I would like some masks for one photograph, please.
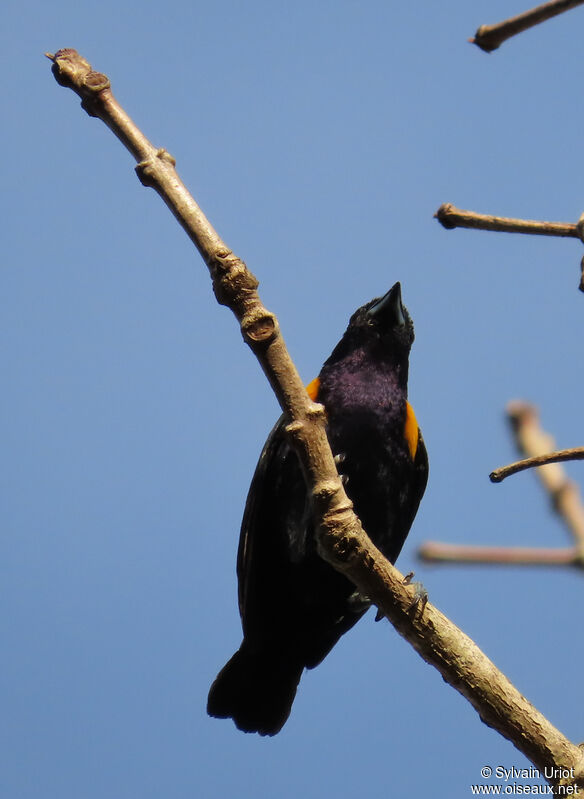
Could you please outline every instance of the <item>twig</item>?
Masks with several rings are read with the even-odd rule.
[[[316,514],[321,523],[320,545],[323,555],[340,571],[346,574],[363,594],[369,597],[426,661],[434,665],[446,680],[468,699],[486,723],[508,738],[538,767],[573,769],[571,782],[584,785],[584,764],[582,752],[534,708],[468,637],[434,607],[427,603],[422,614],[411,615],[413,586],[404,585],[402,576],[379,552],[364,533],[342,489],[322,424],[322,407],[311,403],[285,348],[275,317],[262,306],[256,291],[257,282],[242,263],[223,243],[178,177],[173,159],[166,151],[154,148],[135,126],[111,94],[109,80],[90,66],[76,51],[67,49],[50,56],[55,76],[59,83],[72,89],[82,97],[82,105],[91,115],[101,118],[121,140],[139,162],[137,170],[141,181],[155,189],[165,201],[198,248],[210,270],[217,300],[231,308],[239,320],[245,339],[258,358],[284,410],[293,421],[288,427],[304,465],[308,483],[312,487]]]
[[[471,211],[460,209],[449,203],[444,203],[439,208],[434,216],[446,229],[453,229],[458,227],[487,230],[501,232],[578,238],[584,242],[584,214],[582,214],[577,223],[568,223],[527,220],[480,214]],[[584,293],[584,256],[581,261],[581,277],[578,289]]]
[[[547,464],[563,462],[573,460],[584,460],[584,447],[578,447],[556,451],[523,459],[492,471],[489,476],[490,480],[495,483],[501,482],[508,477],[521,471],[531,468],[542,466]]]
[[[471,211],[460,209],[449,203],[444,203],[439,208],[434,216],[445,228],[450,229],[461,227],[512,233],[518,233],[565,237],[581,238],[581,224],[527,220],[480,214]]]
[[[449,544],[440,542],[426,542],[418,550],[418,555],[421,560],[432,563],[508,565],[519,566],[563,566],[572,565],[580,568],[584,566],[575,547],[565,548],[497,547]]]
[[[468,40],[476,45],[485,52],[491,52],[498,48],[504,41],[544,21],[582,4],[584,0],[552,0],[548,2],[502,22],[492,25],[483,25],[478,28],[474,38]]]
[[[418,556],[426,562],[443,563],[473,563],[511,565],[573,566],[580,569],[584,567],[584,509],[577,484],[568,478],[558,462],[576,459],[584,459],[584,447],[551,452],[554,446],[553,438],[541,429],[536,408],[529,404],[518,400],[508,404],[507,412],[512,428],[516,445],[521,453],[529,455],[528,458],[495,470],[491,473],[490,478],[493,482],[500,482],[510,475],[530,467],[535,467],[538,476],[552,501],[552,506],[569,529],[574,540],[574,546],[567,548],[539,548],[493,547],[454,545],[441,542],[426,542],[418,550]]]

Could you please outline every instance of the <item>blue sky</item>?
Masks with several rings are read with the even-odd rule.
[[[437,567],[416,563],[416,548],[423,540],[552,546],[568,541],[531,473],[492,486],[489,470],[515,458],[502,411],[517,396],[535,402],[561,447],[581,444],[581,314],[578,241],[443,230],[431,216],[443,201],[487,213],[575,222],[582,210],[580,73],[583,9],[575,9],[486,55],[465,42],[479,26],[528,8],[517,0],[408,4],[381,2],[123,2],[7,2],[3,14],[4,92],[1,290],[0,493],[3,511],[0,558],[2,711],[0,789],[9,799],[243,797],[389,796],[421,791],[440,797],[467,796],[483,765],[526,767],[526,760],[495,732],[388,625],[368,615],[302,683],[289,723],[274,740],[248,736],[204,714],[208,684],[241,641],[236,602],[235,557],[242,508],[261,445],[279,410],[230,313],[215,303],[204,263],[154,192],[140,187],[131,158],[102,124],[82,113],[77,96],[57,86],[43,53],[73,46],[111,79],[115,94],[150,139],[176,156],[179,172],[222,236],[259,277],[262,300],[278,315],[288,346],[307,383],[319,370],[356,307],[400,281],[417,330],[410,368],[410,396],[424,432],[431,462],[429,489],[398,565],[424,582],[432,601],[474,639],[529,699],[575,742],[583,739],[579,706],[582,580],[568,571]],[[577,481],[583,469],[576,463],[567,469]]]

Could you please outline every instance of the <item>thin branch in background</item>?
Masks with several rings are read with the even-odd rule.
[[[467,698],[485,722],[506,737],[540,769],[562,769],[571,774],[570,783],[584,786],[584,764],[581,751],[548,721],[510,682],[472,641],[437,609],[428,602],[422,613],[410,614],[415,587],[404,584],[402,575],[382,556],[363,531],[342,489],[322,424],[322,407],[311,403],[284,345],[275,317],[261,305],[257,292],[257,282],[242,262],[222,242],[178,176],[173,158],[163,149],[156,149],[137,128],[112,95],[108,78],[94,70],[75,50],[67,49],[50,56],[56,81],[80,95],[84,109],[107,124],[139,162],[137,170],[141,182],[159,193],[200,251],[211,273],[218,302],[228,305],[239,320],[245,339],[258,358],[284,410],[293,421],[288,428],[305,468],[308,484],[312,488],[316,517],[322,521],[319,541],[322,553],[332,565],[347,576],[379,609],[425,660],[437,668],[445,680]],[[558,777],[550,780],[554,785],[565,780]]]
[[[443,203],[433,216],[447,229],[466,228],[486,230],[500,232],[577,238],[584,242],[584,214],[582,214],[577,223],[567,223],[517,219],[476,213],[472,211],[460,209],[449,203]],[[581,277],[578,289],[584,293],[584,256],[581,261]]]
[[[564,462],[572,460],[584,460],[584,447],[579,447],[556,451],[545,454],[530,457],[493,470],[489,476],[491,482],[497,483],[501,482],[508,477],[527,469],[542,466],[547,464]]]
[[[471,211],[460,209],[449,203],[444,203],[439,208],[434,216],[446,229],[467,228],[487,230],[501,232],[564,237],[581,238],[581,224],[527,220],[480,214]]]
[[[466,545],[454,545],[441,542],[426,542],[418,550],[419,557],[426,562],[441,563],[471,563],[534,566],[572,566],[580,569],[584,568],[584,509],[578,485],[568,478],[558,461],[584,459],[584,448],[580,448],[551,452],[555,445],[553,438],[541,429],[536,407],[522,401],[513,401],[507,405],[507,414],[513,433],[514,441],[520,453],[527,455],[526,459],[494,471],[490,476],[493,482],[500,482],[507,476],[530,466],[536,468],[536,473],[552,502],[552,506],[569,530],[574,540],[574,546],[565,548],[548,548],[490,547]]]
[[[571,533],[580,558],[584,558],[584,509],[579,489],[576,483],[568,478],[563,467],[558,462],[536,467],[536,474],[551,500],[554,509]],[[541,428],[536,407],[524,401],[513,401],[508,404],[507,412],[516,445],[520,453],[529,457],[536,457],[548,454],[556,446],[553,437]]]
[[[540,23],[582,4],[584,0],[552,0],[509,19],[493,25],[483,25],[479,27],[474,37],[468,40],[486,52],[492,52],[508,39]]]
[[[574,547],[560,548],[501,547],[477,546],[428,541],[423,544],[418,551],[419,558],[423,561],[433,563],[444,563],[464,565],[473,564],[519,565],[526,566],[562,566],[573,565],[582,566],[578,558],[578,552]]]

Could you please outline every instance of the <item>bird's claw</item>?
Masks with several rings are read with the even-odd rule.
[[[418,608],[420,609],[420,614],[423,614],[424,609],[428,601],[428,592],[422,583],[418,581],[411,582],[415,572],[410,572],[404,577],[403,582],[406,585],[411,585],[414,590],[414,593],[410,604],[407,610],[409,612],[413,610],[414,614]]]
[[[340,478],[344,488],[347,485],[349,480],[348,475],[342,473],[338,468],[343,464],[346,459],[346,455],[343,453],[339,453],[334,456],[334,461]]]

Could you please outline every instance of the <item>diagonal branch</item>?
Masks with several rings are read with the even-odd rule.
[[[508,39],[536,25],[575,7],[582,4],[584,0],[550,0],[550,1],[504,21],[493,25],[483,25],[479,27],[474,37],[468,41],[475,44],[485,52],[492,52]]]
[[[89,64],[75,50],[67,49],[50,56],[56,81],[79,94],[86,112],[104,121],[138,160],[137,173],[143,184],[154,188],[164,200],[197,247],[209,268],[218,301],[230,307],[239,321],[245,340],[257,356],[284,411],[291,421],[288,427],[304,467],[307,484],[312,488],[316,515],[321,521],[320,543],[323,555],[373,601],[425,660],[435,666],[446,680],[468,699],[484,721],[509,739],[540,769],[553,768],[574,769],[572,782],[584,785],[584,764],[581,752],[537,711],[467,636],[434,607],[427,603],[422,613],[411,614],[414,587],[405,584],[401,575],[371,543],[354,514],[337,475],[323,425],[323,408],[310,401],[283,342],[275,316],[264,308],[257,293],[257,281],[219,237],[178,176],[173,158],[164,150],[155,148],[136,127],[114,98],[107,77],[92,70]]]

